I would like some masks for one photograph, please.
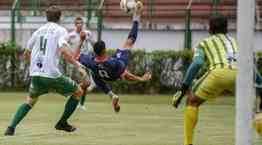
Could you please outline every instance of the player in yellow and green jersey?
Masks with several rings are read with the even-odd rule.
[[[184,145],[193,145],[193,138],[194,128],[196,127],[198,119],[199,106],[208,100],[214,98],[218,96],[225,91],[234,91],[235,87],[235,82],[237,73],[236,64],[236,56],[238,49],[236,40],[228,35],[228,25],[227,18],[219,14],[210,17],[209,24],[209,30],[210,36],[202,40],[199,44],[195,50],[194,55],[193,61],[189,67],[187,71],[181,87],[176,93],[172,99],[172,103],[174,107],[178,107],[179,104],[184,95],[188,94],[184,116]],[[206,73],[192,85],[193,80],[196,76],[200,69],[204,64],[208,64],[208,69]]]

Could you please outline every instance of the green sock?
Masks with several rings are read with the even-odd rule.
[[[76,108],[79,102],[79,101],[75,99],[71,96],[68,100],[65,106],[65,109],[63,114],[59,122],[62,123],[66,122],[71,115],[72,115]]]
[[[84,94],[82,97],[81,95],[80,101],[80,105],[84,106],[82,105],[84,105],[86,96]]]
[[[15,128],[16,128],[17,124],[19,124],[19,123],[26,115],[30,110],[31,108],[32,107],[27,104],[25,103],[21,105],[17,111],[10,125],[10,127]]]

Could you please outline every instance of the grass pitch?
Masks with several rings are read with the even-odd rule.
[[[0,145],[183,145],[183,106],[176,110],[170,105],[170,96],[158,95],[120,95],[121,99],[121,112],[117,114],[113,112],[110,100],[106,95],[90,94],[86,100],[87,112],[77,110],[71,118],[70,122],[79,128],[75,133],[66,133],[54,130],[54,125],[63,112],[65,100],[62,96],[52,94],[41,96],[35,107],[21,123],[17,128],[15,137],[7,137],[3,136],[3,132],[8,125],[12,116],[22,102],[24,102],[26,93],[0,93]],[[234,97],[222,97],[205,104],[200,109],[200,119],[196,130],[195,145],[234,145]],[[256,141],[256,144],[260,144],[258,137],[254,137]]]

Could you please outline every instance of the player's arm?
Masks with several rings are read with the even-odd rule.
[[[199,71],[204,63],[204,59],[205,57],[204,52],[202,48],[197,48],[197,49],[194,56],[193,60],[189,67],[187,71],[184,79],[180,88],[179,87],[179,91],[176,92],[172,100],[172,105],[177,108],[180,103],[182,99],[185,95],[188,90],[194,79],[197,75]]]
[[[35,42],[36,36],[35,38],[35,33],[33,33],[33,34],[29,40],[28,40],[26,48],[24,51],[24,54],[23,54],[25,62],[28,63],[30,63],[31,55],[31,50],[32,50],[34,45],[36,41]]]
[[[93,35],[91,31],[87,31],[86,34],[87,35],[86,40],[90,43],[93,48],[96,42],[96,40],[95,40]]]
[[[151,79],[151,73],[148,72],[146,73],[142,76],[138,76],[131,73],[127,71],[126,71],[121,75],[122,79],[130,81],[142,81],[140,82],[146,81]]]
[[[80,63],[75,59],[74,55],[69,49],[68,39],[68,35],[66,31],[62,31],[58,42],[58,46],[60,49],[61,54],[62,54],[66,61],[72,64],[76,67],[83,77],[86,77],[87,75],[86,71],[82,68]]]
[[[131,49],[135,43],[137,38],[139,28],[140,14],[141,13],[134,13],[133,18],[133,22],[131,30],[129,33],[128,37],[125,43],[124,44],[123,48],[127,49]]]
[[[25,63],[28,64],[30,63],[31,55],[31,50],[26,48],[24,51],[23,55],[24,57]]]
[[[204,59],[205,57],[204,52],[202,48],[197,48],[197,49],[194,56],[193,60],[188,69],[186,73],[185,77],[183,81],[183,85],[189,86],[187,88],[190,86],[197,75],[199,71],[204,63]]]
[[[66,61],[72,64],[76,67],[83,77],[86,77],[87,75],[87,73],[84,68],[82,68],[80,63],[77,61],[76,60],[71,52],[68,48],[69,47],[65,46],[60,49],[60,50],[64,57]]]
[[[81,50],[82,47],[84,42],[86,41],[90,42],[92,46],[94,46],[96,42],[93,38],[92,33],[87,31],[85,31],[87,32],[83,31],[81,32],[80,33],[80,40],[78,45],[76,49],[75,48],[75,52],[72,52],[75,54],[73,54],[75,59],[79,59]]]
[[[79,43],[77,47],[73,53],[73,57],[78,60],[80,56],[81,49],[85,40],[85,36],[86,37],[84,33],[80,32],[80,39]]]

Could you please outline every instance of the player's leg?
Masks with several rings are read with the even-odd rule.
[[[186,108],[184,114],[184,144],[187,145],[192,145],[193,143],[193,136],[194,130],[197,124],[198,118],[199,106],[206,101],[202,99],[193,94],[190,94],[187,99],[187,103]]]
[[[87,89],[88,92],[91,92],[95,87],[96,89],[96,85],[92,76],[91,72],[89,72],[89,76],[90,84]]]
[[[12,120],[10,125],[8,127],[5,132],[5,135],[10,136],[14,135],[16,126],[24,119],[27,114],[32,108],[36,103],[38,100],[38,96],[39,96],[48,92],[48,89],[45,82],[45,79],[38,77],[32,77],[30,85],[29,94],[29,95],[27,98],[26,103],[23,103],[18,109]]]
[[[235,86],[236,74],[236,69],[220,68],[208,72],[200,79],[197,82],[194,86],[192,91],[194,95],[190,96],[187,101],[187,105],[185,113],[185,117],[184,132],[185,130],[184,137],[184,145],[188,145],[192,144],[193,140],[193,135],[194,129],[197,124],[199,108],[200,105],[207,100],[215,97],[222,93],[223,91],[227,90],[231,91],[234,90]]]
[[[62,130],[68,132],[72,132],[76,130],[76,128],[68,123],[68,120],[75,110],[76,109],[79,102],[81,95],[82,97],[83,92],[80,86],[74,81],[68,77],[64,76],[62,76],[57,79],[56,84],[54,84],[54,88],[55,88],[57,92],[65,96],[70,96],[65,105],[65,108],[63,113],[61,117],[55,126],[56,129],[58,130]]]
[[[85,102],[87,89],[90,85],[90,81],[86,79],[87,80],[82,81],[80,84],[81,87],[83,91],[83,95],[81,96],[79,104],[81,109],[83,110],[87,110],[86,109],[84,105]]]
[[[216,85],[214,84],[215,80],[213,77],[213,73],[212,72],[208,72],[204,74],[193,86],[191,94],[189,95],[187,99],[186,106],[184,114],[184,145],[191,145],[193,144],[193,140],[194,130],[197,124],[198,120],[199,110],[199,106],[203,103],[209,98],[214,96],[216,92],[214,91],[209,91],[212,90],[216,90]]]

